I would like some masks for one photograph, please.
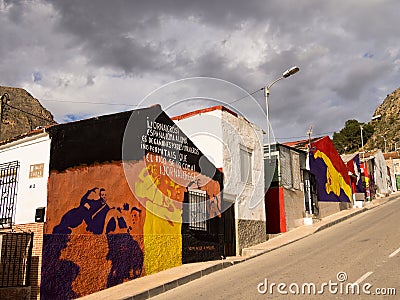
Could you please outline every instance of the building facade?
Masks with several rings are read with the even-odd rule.
[[[372,151],[366,152],[364,158],[364,165],[366,165],[366,171],[368,172],[368,176],[370,195],[371,200],[376,197],[380,197],[387,196],[390,192],[390,181],[388,181],[388,177],[387,164],[384,157],[382,151],[379,149]]]
[[[232,224],[235,229],[235,234],[232,238],[235,244],[234,254],[240,255],[243,248],[266,241],[266,224],[264,200],[264,175],[263,152],[263,132],[261,128],[251,123],[240,115],[223,106],[217,106],[191,112],[172,118],[176,123],[196,145],[224,174],[224,199],[231,204],[234,219]]]
[[[271,159],[268,159],[268,145],[264,147],[265,180],[266,178],[265,186],[266,192],[265,197],[265,201],[267,220],[267,234],[273,234],[286,232],[304,224],[304,219],[306,215],[312,211],[316,203],[316,197],[312,197],[313,193],[309,180],[310,174],[306,167],[306,159],[307,155],[306,151],[301,150],[277,143],[271,146]]]
[[[11,227],[36,229],[38,255],[41,274],[36,276],[41,299],[76,298],[143,276],[186,263],[217,259],[227,255],[232,246],[226,236],[233,236],[233,229],[229,227],[228,205],[222,197],[223,175],[158,106],[52,126],[12,143],[6,143],[1,147],[8,149],[0,159],[2,164],[12,163],[19,165],[18,184]],[[32,300],[39,297],[37,293],[31,295]]]
[[[310,172],[311,198],[318,197],[314,205],[313,212],[314,216],[318,218],[322,218],[348,208],[352,207],[352,193],[351,182],[348,169],[341,158],[329,136],[287,143],[284,144],[299,149],[305,149],[308,151],[307,162],[307,168]]]
[[[398,152],[397,151],[395,152],[391,152],[383,154],[390,172],[390,176],[391,186],[392,191],[396,191],[400,190],[400,156]]]

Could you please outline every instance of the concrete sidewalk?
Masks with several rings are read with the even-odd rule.
[[[345,210],[321,219],[321,221],[311,225],[304,225],[282,234],[263,243],[243,249],[241,257],[229,257],[223,260],[186,264],[127,282],[101,291],[81,298],[79,299],[86,300],[121,299],[125,300],[148,299],[169,290],[211,273],[231,266],[279,248],[304,238],[368,210],[400,197],[400,192],[396,192],[388,197],[375,199],[371,202],[367,203],[365,207]]]

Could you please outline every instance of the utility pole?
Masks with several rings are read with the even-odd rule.
[[[4,93],[0,98],[0,131],[0,141],[2,140],[2,136],[1,132],[2,128],[3,118],[4,107],[8,102],[10,100],[9,95],[8,93]]]
[[[385,152],[383,153],[387,153],[386,140],[387,139],[383,136],[380,136],[383,138],[384,142],[384,150]]]
[[[311,190],[311,180],[309,177],[308,181],[305,182],[307,188],[308,204],[308,212],[311,216],[313,213],[313,204]],[[311,150],[312,152],[311,145],[311,136],[313,128],[313,125],[310,125],[310,127],[308,131],[307,130],[308,139],[308,143],[307,160],[311,159],[309,158]],[[308,166],[307,168],[309,168]]]
[[[309,144],[308,142],[309,147],[308,147],[310,152],[311,148],[311,136],[313,128],[313,125],[310,125],[310,127],[308,131],[307,130],[308,140]]]
[[[365,153],[364,148],[363,133],[363,126],[361,125],[360,124],[361,136],[362,152],[362,157],[364,163],[365,160]]]

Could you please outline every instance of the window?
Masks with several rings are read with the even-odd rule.
[[[299,153],[292,151],[291,152],[291,170],[293,182],[293,188],[297,190],[300,190],[301,178],[300,161],[300,157]]]
[[[206,203],[207,201],[206,192],[201,190],[189,190],[188,196],[189,210],[189,229],[207,231],[207,214]]]
[[[20,166],[18,161],[15,161],[3,164],[0,164],[0,225],[10,224],[11,226],[15,212],[15,206],[17,191],[18,175]]]
[[[280,173],[281,171],[281,183],[283,187],[287,188],[291,188],[293,187],[292,174],[292,168],[290,150],[286,148],[282,147],[280,151],[281,168]]]
[[[245,147],[241,146],[240,149],[240,161],[241,171],[240,169],[241,175],[241,181],[245,183],[251,184],[252,182],[252,151],[249,149]]]

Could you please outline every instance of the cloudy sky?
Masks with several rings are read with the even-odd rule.
[[[52,112],[58,122],[62,122],[121,111],[159,103],[172,117],[199,108],[223,104],[239,112],[251,121],[266,129],[264,93],[260,90],[251,97],[245,96],[267,85],[292,66],[299,66],[300,72],[278,83],[271,88],[269,111],[273,131],[277,140],[283,142],[304,137],[309,127],[313,125],[313,136],[340,130],[348,118],[366,122],[372,117],[375,109],[389,93],[399,87],[400,51],[400,0],[275,1],[253,0],[209,1],[166,0],[154,1],[79,1],[8,1],[0,0],[0,85],[25,88],[47,108]]]

